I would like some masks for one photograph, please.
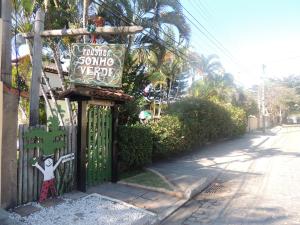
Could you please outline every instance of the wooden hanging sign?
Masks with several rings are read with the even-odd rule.
[[[77,43],[71,45],[71,59],[69,72],[70,76],[70,82],[75,83],[89,85],[93,86],[112,87],[118,87],[118,88],[122,86],[122,76],[125,50],[125,46],[120,44],[110,44],[106,45],[92,44],[87,44]]]

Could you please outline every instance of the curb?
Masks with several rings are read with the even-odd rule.
[[[182,192],[174,191],[170,191],[162,188],[158,188],[146,186],[138,184],[126,182],[127,181],[119,181],[116,183],[121,184],[126,185],[126,186],[139,188],[151,191],[159,192],[162,193],[179,198],[184,198],[184,194]]]
[[[282,126],[277,126],[269,130],[272,131],[270,132],[277,133],[282,130]]]
[[[171,209],[169,211],[162,215],[158,215],[159,223],[160,224],[175,212],[183,206],[190,200],[187,199],[183,199],[175,203]]]
[[[185,191],[184,195],[187,200],[188,200],[192,199],[195,195],[199,194],[205,190],[208,187],[220,176],[221,172],[221,169],[218,173],[205,182],[200,184],[200,181],[195,183],[189,188]]]

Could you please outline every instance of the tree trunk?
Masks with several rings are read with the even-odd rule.
[[[173,76],[171,76],[169,87],[167,99],[167,103],[169,106],[170,101],[169,101],[171,93],[173,82]]]
[[[30,107],[29,122],[30,126],[34,126],[38,124],[39,120],[39,106],[40,82],[42,70],[42,39],[40,35],[40,32],[44,30],[44,21],[45,15],[41,8],[37,12],[35,21],[34,26],[35,36],[34,34],[33,55],[33,60],[31,81],[30,92]]]
[[[44,98],[45,102],[47,106],[50,110],[51,114],[51,116],[54,116],[52,107],[47,97],[46,92],[42,84],[40,85],[42,94]]]
[[[160,84],[160,96],[158,110],[158,118],[160,118],[161,111],[162,99],[163,95],[162,97],[162,84]]]
[[[88,23],[88,11],[90,0],[83,0],[83,28],[86,28]],[[88,42],[87,41],[87,35],[84,35],[84,43]]]

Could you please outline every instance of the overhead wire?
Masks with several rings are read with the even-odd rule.
[[[199,32],[209,41],[213,44],[215,48],[219,51],[225,56],[234,64],[240,69],[244,71],[248,71],[248,69],[243,66],[239,63],[228,49],[211,33],[204,25],[200,23],[198,19],[193,15],[181,4],[179,0],[175,0],[195,21],[194,23],[188,16],[185,15],[186,19],[190,21]],[[195,22],[198,23],[196,25]]]
[[[233,57],[231,53],[224,47],[222,43],[215,38],[213,34],[212,35],[205,26],[200,23],[198,19],[194,16],[181,4],[179,0],[176,0],[187,13],[195,20],[197,24],[194,23],[189,17],[185,16],[197,29],[199,31],[212,43],[224,54],[228,57],[232,59]],[[197,25],[198,23],[199,25],[199,26]]]
[[[208,18],[213,16],[212,15],[212,14],[206,5],[200,0],[198,2],[198,0],[194,2],[197,4],[202,10],[203,8],[203,12],[207,15]]]
[[[204,27],[178,0],[176,0],[189,15],[199,24],[200,24],[203,29],[208,33],[208,35],[202,30],[200,29],[198,25],[193,22],[190,18],[185,15],[183,16],[186,18],[196,27],[198,31],[199,31],[213,44],[216,49],[220,51],[235,64],[239,67],[241,68],[241,65],[238,65],[238,64],[230,52]],[[174,48],[164,41],[161,37],[157,36],[153,37],[153,34],[146,30],[143,32],[147,32],[149,38],[155,41],[159,40],[160,44],[161,44],[169,51],[181,58],[186,59],[187,59],[187,55]],[[102,5],[94,0],[91,1],[99,6],[103,6],[104,5],[112,14],[128,24],[141,25],[122,15],[120,13],[115,7],[115,9],[102,0],[98,0],[103,3],[102,4]],[[157,28],[157,29],[165,35],[170,38],[171,37],[167,35],[163,29]],[[140,19],[142,19],[139,15],[134,13],[134,15],[138,17]],[[178,43],[177,41],[173,39],[176,43]],[[149,27],[153,27],[153,24],[152,26]]]
[[[200,10],[198,11],[200,16],[206,21],[210,20],[209,19],[207,15],[203,9],[198,5],[198,1],[193,1],[195,2],[191,1],[190,0],[191,5],[195,8],[197,8]]]

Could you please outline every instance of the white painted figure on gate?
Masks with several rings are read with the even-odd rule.
[[[61,157],[60,158],[56,163],[54,166],[52,157],[46,157],[44,161],[44,168],[43,168],[39,165],[37,161],[36,161],[31,165],[36,167],[42,174],[43,172],[44,177],[42,186],[39,199],[39,203],[45,201],[48,197],[49,189],[53,198],[54,197],[57,196],[57,192],[55,186],[55,179],[54,172],[60,163],[63,162],[63,163],[74,159],[74,153],[72,153]]]

